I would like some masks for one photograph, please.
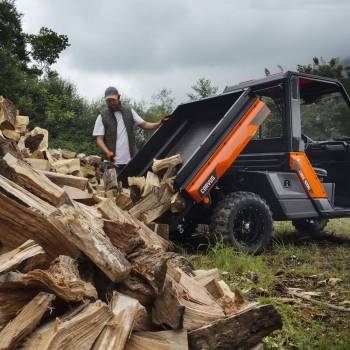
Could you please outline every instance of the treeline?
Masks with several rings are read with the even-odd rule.
[[[93,154],[99,154],[92,132],[96,117],[101,109],[105,107],[104,99],[97,99],[91,102],[79,95],[75,83],[61,77],[50,67],[58,60],[61,53],[70,46],[67,36],[58,34],[47,28],[42,27],[37,35],[30,35],[23,32],[21,22],[23,15],[16,10],[15,0],[0,0],[0,95],[12,101],[21,114],[29,116],[30,120],[29,129],[39,126],[49,131],[49,148],[66,148],[78,153]],[[175,107],[171,89],[163,88],[152,96],[151,101],[136,101],[127,97],[123,96],[123,101],[129,104],[147,121],[154,122],[171,113]],[[349,93],[350,90],[350,67],[341,65],[338,58],[334,58],[328,63],[321,59],[314,58],[312,64],[306,66],[298,65],[297,71],[340,79]],[[193,100],[214,95],[219,91],[209,79],[201,78],[191,87],[192,91],[187,94],[189,100]],[[150,133],[137,129],[137,141],[139,148],[150,137]]]

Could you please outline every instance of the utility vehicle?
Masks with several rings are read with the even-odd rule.
[[[174,180],[174,186],[182,195],[186,203],[186,209],[179,213],[167,213],[161,219],[170,225],[171,232],[179,237],[191,234],[200,222],[209,225],[211,237],[225,241],[240,250],[255,253],[261,252],[270,241],[274,221],[291,221],[297,230],[318,231],[325,227],[329,219],[350,217],[350,100],[342,84],[334,79],[288,71],[278,74],[226,87],[221,95],[181,104],[175,109],[169,120],[159,128],[120,174],[120,179],[126,183],[128,176],[144,176],[151,167],[154,159],[161,159],[180,153],[183,161]]]

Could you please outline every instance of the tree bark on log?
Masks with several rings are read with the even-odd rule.
[[[189,342],[193,350],[213,350],[217,349],[224,350],[243,350],[248,349],[261,341],[261,339],[278,329],[282,329],[282,321],[280,316],[272,305],[268,304],[254,308],[239,315],[223,319],[189,332],[188,334]]]

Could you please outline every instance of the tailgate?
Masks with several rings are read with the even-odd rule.
[[[183,161],[178,167],[178,173],[174,180],[174,186],[179,190],[185,190],[196,202],[200,202],[205,195],[225,172],[252,137],[269,113],[268,107],[247,90],[242,90],[179,105],[172,114],[169,121],[163,124],[154,134],[122,171],[119,175],[119,179],[125,184],[128,176],[144,176],[151,168],[154,159],[162,159],[180,153]]]

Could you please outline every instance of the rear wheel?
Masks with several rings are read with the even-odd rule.
[[[261,253],[269,243],[273,229],[273,223],[272,214],[266,202],[256,194],[249,192],[236,192],[230,194],[217,204],[216,208],[213,213],[211,220],[210,231],[215,239],[224,239],[225,243],[232,245],[241,251],[252,253]]]
[[[312,232],[310,233],[322,231],[326,226],[329,220],[327,219],[300,219],[298,220],[294,220],[293,219],[292,224],[296,229],[297,231],[302,232]]]

